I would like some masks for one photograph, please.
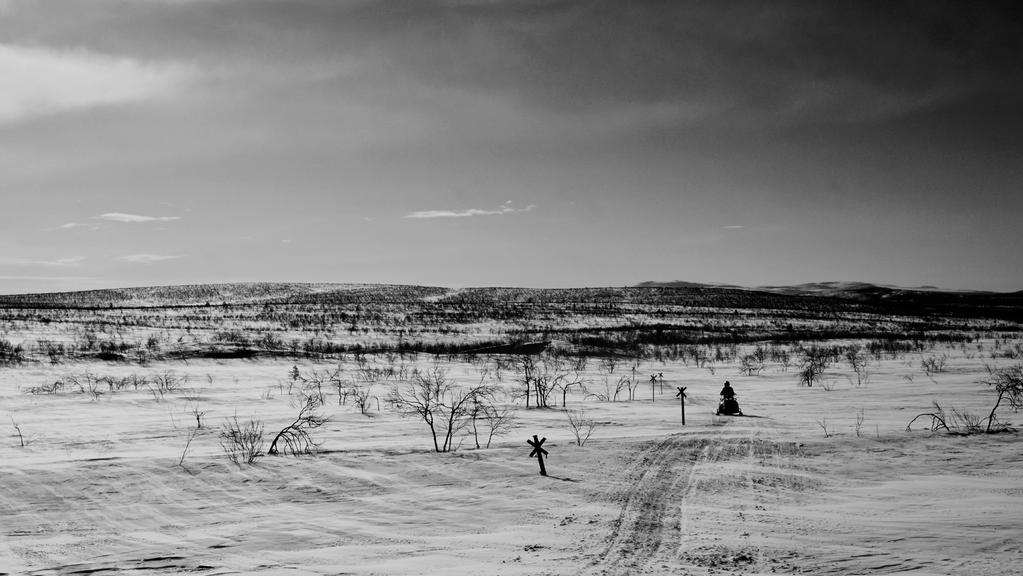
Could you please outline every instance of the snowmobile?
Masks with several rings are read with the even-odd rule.
[[[717,409],[716,415],[726,415],[733,416],[731,415],[741,416],[743,415],[739,407],[736,397],[722,398]]]

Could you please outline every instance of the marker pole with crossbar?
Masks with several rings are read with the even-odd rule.
[[[533,435],[533,440],[527,440],[527,442],[533,449],[529,455],[529,457],[536,457],[538,460],[540,472],[540,476],[547,476],[547,474],[543,458],[548,452],[542,448],[542,444],[546,441],[546,437],[539,439],[537,435]]]
[[[680,398],[681,409],[682,425],[685,426],[685,403],[684,401],[686,397],[685,391],[687,387],[677,387],[678,392],[676,395],[676,397]]]

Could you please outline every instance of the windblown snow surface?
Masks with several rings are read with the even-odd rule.
[[[313,433],[321,451],[307,457],[263,457],[247,467],[229,463],[220,447],[219,430],[228,417],[263,419],[268,435],[287,425],[298,411],[288,392],[289,361],[182,362],[132,366],[113,364],[24,365],[0,370],[0,575],[194,574],[199,575],[443,574],[447,575],[628,574],[1019,574],[1023,561],[1023,446],[1018,433],[961,436],[932,432],[922,419],[908,432],[905,425],[935,401],[986,416],[994,400],[979,359],[953,353],[945,372],[926,377],[916,356],[874,363],[869,383],[858,387],[836,372],[827,387],[798,387],[796,374],[771,365],[760,377],[739,377],[734,367],[718,365],[716,373],[683,364],[642,363],[638,370],[644,380],[633,401],[603,402],[579,393],[568,394],[568,408],[582,407],[598,423],[589,442],[578,446],[561,409],[517,409],[515,429],[482,450],[467,438],[455,453],[435,454],[423,422],[400,416],[385,401],[390,382],[377,383],[368,416],[330,396],[322,410],[330,422]],[[169,371],[189,378],[185,388],[160,398],[146,390],[85,393],[30,394],[31,388],[84,372],[100,375],[154,374]],[[746,417],[714,417],[718,389],[725,378],[733,381]],[[546,437],[548,477],[540,477],[525,441],[534,434]],[[447,364],[451,376],[470,384],[480,380],[475,366]],[[682,426],[676,386],[687,386],[686,425]],[[663,388],[644,382],[654,372],[664,373]],[[592,361],[587,375],[596,383],[602,379]],[[197,431],[195,411],[206,412]],[[511,374],[499,385],[514,389]]]

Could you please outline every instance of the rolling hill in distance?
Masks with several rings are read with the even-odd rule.
[[[632,286],[616,287],[545,288],[487,287],[457,288],[410,285],[327,283],[266,283],[260,282],[136,287],[64,292],[0,295],[0,306],[8,308],[28,307],[33,308],[147,307],[264,304],[297,304],[319,302],[385,301],[389,302],[416,301],[436,302],[473,300],[481,302],[605,302],[609,301],[658,303],[666,301],[691,306],[760,308],[803,308],[808,305],[865,308],[877,313],[929,313],[978,314],[985,317],[1020,319],[1023,303],[1023,291],[999,292],[945,290],[931,286],[907,288],[858,282],[825,282],[783,286],[747,287],[723,284],[705,284],[682,281],[659,282],[649,281]]]

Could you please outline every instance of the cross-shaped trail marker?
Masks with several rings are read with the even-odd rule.
[[[685,401],[686,395],[685,393],[686,387],[677,387],[678,393],[677,391],[676,397],[680,398],[681,407],[682,425],[685,426]]]
[[[546,437],[539,439],[537,435],[533,435],[532,441],[527,439],[527,443],[534,448],[529,455],[529,457],[535,457],[538,459],[541,476],[547,476],[543,458],[544,456],[548,455],[548,452],[542,448],[542,444],[546,441]]]

